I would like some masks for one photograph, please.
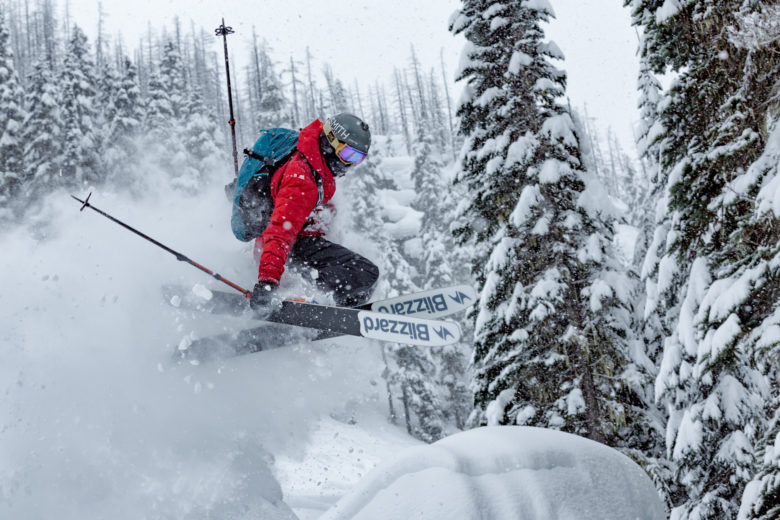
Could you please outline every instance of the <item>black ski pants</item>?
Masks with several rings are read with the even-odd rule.
[[[288,265],[297,269],[313,280],[320,289],[333,292],[335,305],[353,307],[368,301],[379,277],[379,269],[374,263],[362,256],[344,247],[317,236],[304,236],[298,238],[292,248],[288,260]]]

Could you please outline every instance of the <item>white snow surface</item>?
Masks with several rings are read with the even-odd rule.
[[[666,518],[665,508],[646,474],[631,460],[613,449],[581,437],[552,430],[517,426],[500,426],[479,428],[451,436],[433,444],[411,448],[402,453],[393,461],[378,466],[352,491],[323,516],[322,520],[368,519],[373,520],[420,519],[563,520],[588,519],[653,520]]]
[[[508,72],[515,75],[519,74],[521,67],[529,66],[532,62],[532,58],[526,54],[518,50],[515,50],[510,60],[508,67]]]
[[[766,147],[762,155],[749,169],[746,175],[751,180],[765,173],[767,174],[764,180],[761,188],[756,198],[758,204],[759,212],[762,213],[771,211],[776,216],[780,215],[780,124],[776,124],[775,128],[771,132],[768,138]]]
[[[210,290],[228,288],[88,209],[80,213],[78,204],[60,191],[47,198],[44,211],[26,229],[4,230],[0,237],[0,411],[0,519],[210,519],[296,519],[297,485],[315,476],[306,464],[323,428],[361,430],[359,446],[342,454],[342,467],[357,468],[329,481],[339,495],[386,453],[417,442],[386,420],[386,396],[381,378],[382,361],[376,345],[356,339],[297,345],[219,363],[178,366],[170,358],[183,340],[257,325],[244,319],[183,312],[165,301],[159,288],[165,283],[181,283],[206,296]],[[220,179],[195,198],[160,185],[155,195],[136,202],[124,194],[94,191],[91,203],[244,287],[251,287],[257,273],[250,247],[234,239],[229,229],[229,207],[221,187],[225,179]],[[319,503],[320,515],[336,498]],[[283,290],[293,292],[294,278],[289,278]]]
[[[0,233],[0,406],[0,519],[224,519],[311,520],[337,504],[324,518],[436,518],[662,518],[663,512],[651,484],[635,465],[613,450],[584,439],[552,431],[510,427],[483,429],[454,436],[425,447],[387,420],[387,397],[381,375],[383,365],[377,345],[355,338],[292,346],[222,362],[179,366],[170,361],[178,346],[203,336],[254,326],[243,318],[213,316],[181,311],[162,299],[161,285],[180,282],[205,299],[225,286],[88,209],[82,211],[66,192],[48,196],[44,209],[21,228]],[[240,285],[251,288],[257,272],[250,245],[235,241],[229,229],[230,208],[221,190],[225,179],[214,179],[201,195],[190,196],[161,184],[142,200],[109,191],[95,191],[91,203]],[[400,210],[409,203],[410,179],[397,177],[398,191],[382,193],[399,234],[416,233],[420,215]],[[350,230],[332,238],[377,261],[379,253]],[[281,292],[292,295],[307,290],[294,275],[283,280]],[[391,173],[401,170],[404,160],[388,166]]]
[[[533,9],[539,11],[547,12],[550,16],[555,17],[555,12],[552,6],[548,0],[527,0],[523,6],[529,9]]]
[[[664,4],[658,10],[655,15],[656,19],[656,23],[663,24],[665,21],[674,16],[682,9],[681,0],[665,0]]]

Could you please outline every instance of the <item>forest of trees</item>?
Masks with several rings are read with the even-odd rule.
[[[219,153],[230,154],[225,68],[220,44],[213,32],[191,26],[186,31],[176,19],[173,29],[150,30],[135,49],[128,49],[106,37],[99,25],[97,42],[89,42],[82,27],[60,15],[53,0],[43,0],[34,4],[0,6],[0,60],[2,79],[2,168],[0,175],[0,218],[18,219],[44,194],[56,187],[77,187],[118,182],[140,190],[147,180],[133,177],[134,172],[143,171],[172,176],[182,188],[196,190],[202,175],[219,170],[230,172]],[[425,118],[437,149],[451,158],[456,146],[451,114],[453,110],[442,65],[424,70],[411,44],[409,63],[398,68],[389,87],[376,80],[363,91],[357,83],[349,87],[308,51],[305,56],[275,59],[268,44],[254,36],[248,67],[231,69],[238,149],[252,143],[259,129],[280,126],[299,128],[316,119],[345,110],[366,115],[376,133],[400,135],[407,150],[411,154],[417,127]],[[143,162],[137,151],[144,150],[155,162]]]
[[[481,296],[465,324],[474,341],[434,351],[393,344],[382,348],[391,417],[415,436],[430,443],[457,429],[489,425],[527,425],[574,432],[617,448],[638,462],[651,476],[675,520],[735,518],[765,520],[780,517],[780,105],[780,7],[771,0],[623,0],[639,35],[637,93],[637,159],[621,149],[612,133],[600,136],[587,109],[573,111],[567,100],[563,52],[543,33],[555,0],[466,0],[449,22],[451,33],[466,37],[459,71],[423,67],[410,44],[409,62],[397,68],[390,84],[346,85],[312,55],[275,57],[268,44],[255,37],[249,66],[233,72],[239,143],[251,143],[257,129],[275,126],[297,127],[337,111],[361,113],[381,140],[359,175],[346,181],[355,229],[372,235],[382,258],[380,291],[387,296],[469,280]],[[153,31],[131,51],[102,35],[91,44],[76,23],[57,23],[52,0],[40,0],[33,9],[0,8],[0,223],[22,222],[53,189],[108,185],[142,195],[158,176],[180,189],[196,194],[204,176],[231,170],[224,65],[199,28]],[[408,208],[421,217],[417,238],[375,232],[387,224],[378,208],[382,190],[399,189],[383,160],[399,150],[411,158],[415,196]],[[638,237],[629,259],[615,246],[619,227],[632,227]],[[451,104],[447,75],[454,72],[464,91],[457,106]]]
[[[510,2],[464,0],[461,11],[451,19],[451,30],[468,41],[458,75],[468,90],[457,110],[464,145],[456,186],[464,186],[470,203],[458,214],[455,232],[460,245],[471,251],[471,267],[483,294],[480,308],[476,309],[472,385],[475,401],[469,424],[526,424],[575,432],[623,450],[649,471],[675,519],[776,518],[780,515],[780,331],[778,327],[780,210],[776,190],[780,152],[780,9],[771,1],[692,0],[687,2],[626,0],[641,38],[638,103],[642,114],[638,136],[639,168],[623,165],[622,153],[609,142],[609,161],[593,141],[588,119],[572,113],[565,100],[565,73],[554,66],[563,57],[556,46],[545,40],[541,26],[554,12],[548,0]],[[622,264],[612,246],[616,224],[636,225],[639,235],[631,265]],[[630,209],[627,214],[617,214],[597,191],[594,176]]]

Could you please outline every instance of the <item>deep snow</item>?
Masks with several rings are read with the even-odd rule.
[[[584,486],[594,459],[559,450],[545,451],[546,442],[493,437],[489,454],[483,449],[484,433],[465,433],[425,447],[388,421],[382,358],[376,345],[354,338],[293,346],[228,361],[197,366],[173,364],[171,355],[183,339],[256,325],[234,317],[219,317],[179,311],[164,302],[159,288],[167,282],[224,289],[223,285],[92,211],[81,212],[67,192],[52,193],[41,212],[23,228],[0,233],[0,430],[0,518],[51,519],[226,518],[315,519],[342,498],[330,517],[345,518],[344,508],[362,502],[368,511],[396,511],[386,502],[387,493],[402,493],[410,514],[433,504],[427,499],[440,493],[449,511],[495,510],[510,517],[507,503],[549,513],[561,488],[534,465],[539,461],[562,456],[582,465],[564,474]],[[158,183],[152,195],[136,201],[126,194],[96,190],[90,202],[242,286],[251,288],[256,270],[250,247],[235,240],[229,228],[229,207],[221,188],[226,179],[214,178],[201,195],[192,197]],[[411,170],[411,158],[393,158],[387,166],[400,188],[382,192],[391,227],[401,236],[413,236],[420,216],[402,209],[409,201],[409,180],[399,174]],[[628,488],[648,491],[634,469],[622,469],[635,477],[619,482],[599,472],[595,489],[601,495]],[[364,237],[343,231],[334,238],[372,259],[379,254]],[[293,295],[311,291],[294,276],[286,278],[282,289]],[[376,465],[391,469],[396,480],[384,491],[377,476]],[[523,469],[496,475],[494,464],[504,457]],[[464,465],[487,464],[484,478],[456,469]],[[348,214],[342,211],[333,226],[345,230]],[[604,446],[605,460],[626,461]],[[617,495],[611,511],[624,511]],[[446,484],[445,489],[430,488],[434,482]]]
[[[88,209],[80,213],[78,204],[62,191],[48,198],[38,227],[13,230],[0,235],[0,393],[0,518],[48,519],[129,518],[294,518],[275,476],[274,456],[282,463],[287,487],[301,486],[294,461],[305,461],[313,436],[335,422],[354,429],[371,424],[359,445],[341,463],[361,468],[379,459],[371,450],[374,434],[392,439],[393,446],[415,443],[384,420],[385,400],[381,358],[375,345],[358,340],[295,346],[217,364],[176,366],[169,358],[184,335],[203,335],[248,325],[240,319],[181,313],[164,302],[159,290],[162,283],[221,285],[204,274]],[[224,179],[216,179],[203,195],[189,197],[159,184],[155,196],[136,202],[123,194],[95,191],[91,203],[239,284],[251,287],[256,272],[250,249],[233,238],[229,228],[229,208],[221,188]],[[352,485],[357,471],[344,476],[345,483]],[[382,454],[388,441],[381,441],[375,447]],[[333,478],[332,487],[344,488]]]
[[[419,518],[423,519],[558,520],[592,519],[607,520],[660,520],[666,517],[665,508],[648,476],[629,458],[606,446],[571,434],[537,428],[503,426],[480,428],[453,435],[435,443],[409,449],[394,460],[378,467],[324,516],[321,520],[386,520]]]

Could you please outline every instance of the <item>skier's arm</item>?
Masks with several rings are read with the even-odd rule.
[[[274,209],[268,226],[263,234],[263,250],[260,260],[258,275],[258,280],[278,284],[284,270],[284,266],[292,246],[310,214],[316,206],[318,199],[318,188],[311,173],[308,169],[300,168],[300,163],[288,165],[289,170],[283,172],[283,178],[274,202]]]

